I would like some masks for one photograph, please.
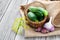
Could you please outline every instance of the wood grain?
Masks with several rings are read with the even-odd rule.
[[[0,20],[1,22],[2,18],[4,15],[6,11],[9,6],[9,5],[11,2],[11,0],[0,0]]]
[[[0,35],[3,37],[0,37],[1,40],[15,40],[16,36],[16,32],[15,34],[11,29],[12,25],[14,21],[17,17],[19,15],[20,11],[19,12],[20,6],[21,4],[25,4],[26,2],[26,0],[21,0],[23,1],[17,0],[12,0],[4,16],[3,17],[3,18],[0,23]],[[21,38],[22,40],[22,37]]]
[[[12,1],[11,3],[12,5],[10,5],[5,14],[2,20],[1,19],[0,27],[0,31],[2,31],[3,33],[4,34],[0,34],[0,35],[4,36],[0,38],[0,39],[5,40],[11,40],[9,39],[10,37],[11,36],[11,39],[13,40],[14,38],[15,33],[12,33],[11,31],[11,27],[13,23],[12,22],[14,21],[12,16],[10,15],[13,15],[14,17],[14,15],[11,10],[13,9],[10,7],[14,7],[12,6],[13,4],[15,1],[14,2]],[[10,35],[10,33],[14,34],[13,35],[13,36]],[[11,19],[12,17],[12,21]],[[0,32],[0,33],[1,33],[1,32]]]

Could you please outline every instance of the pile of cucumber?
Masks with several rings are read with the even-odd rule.
[[[45,16],[48,16],[48,11],[41,7],[30,6],[28,10],[29,10],[29,11],[27,15],[30,20],[36,22],[38,22],[44,19]]]

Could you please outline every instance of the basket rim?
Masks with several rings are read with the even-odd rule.
[[[46,21],[47,17],[46,15],[44,18],[44,19],[38,22],[31,21],[27,16],[27,20],[32,23],[39,24],[45,21]]]
[[[41,2],[35,1],[27,5],[27,7],[25,9],[25,13],[24,14],[29,22],[35,24],[39,24],[46,21],[47,17],[46,15],[44,18],[44,19],[38,22],[31,21],[28,17],[27,15],[28,11],[27,13],[29,6],[31,6],[31,4],[37,3],[41,4],[41,5],[45,10],[46,8],[46,6]],[[40,7],[40,6],[39,5],[39,7]]]

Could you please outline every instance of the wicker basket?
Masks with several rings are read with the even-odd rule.
[[[44,19],[42,21],[38,22],[34,22],[29,19],[27,15],[28,11],[28,8],[31,6],[42,7],[45,9],[46,9],[45,5],[40,2],[35,1],[35,2],[29,4],[24,7],[26,7],[24,11],[24,14],[25,16],[27,22],[28,20],[28,24],[33,27],[35,28],[40,27],[42,27],[46,21],[47,17],[48,16],[44,17]],[[23,9],[23,6],[20,7]]]

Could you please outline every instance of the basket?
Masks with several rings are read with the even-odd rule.
[[[26,6],[24,7],[26,7],[24,11],[25,18],[28,23],[26,23],[35,28],[39,27],[43,27],[44,23],[46,22],[47,16],[45,16],[43,20],[39,22],[34,22],[29,19],[27,15],[28,11],[28,9],[30,6],[41,7],[45,9],[46,9],[45,5],[43,3],[35,1],[36,2],[31,3]],[[23,6],[20,7],[23,8]]]

